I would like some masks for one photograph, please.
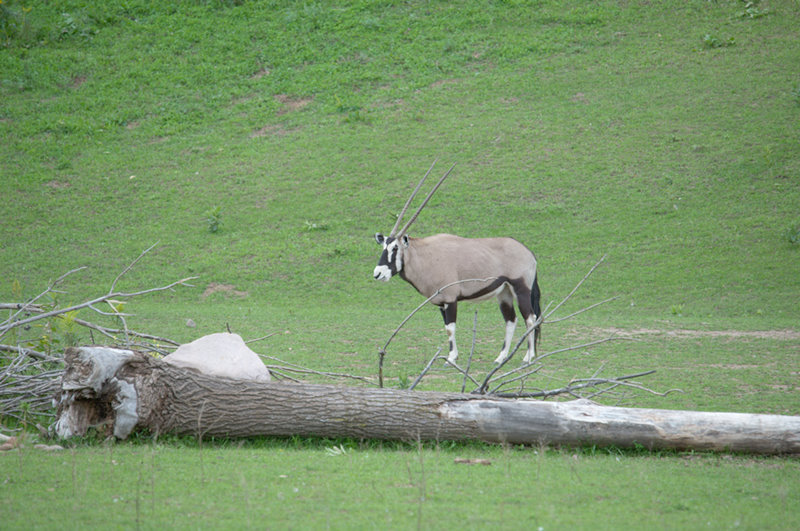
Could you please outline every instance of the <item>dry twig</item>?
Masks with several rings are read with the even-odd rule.
[[[63,274],[49,284],[43,291],[26,302],[16,303],[0,303],[0,310],[10,310],[10,315],[0,323],[0,352],[7,354],[0,358],[0,417],[11,417],[22,421],[30,415],[52,415],[52,398],[57,391],[64,361],[59,356],[27,347],[31,342],[20,337],[35,323],[46,322],[54,318],[63,318],[66,314],[87,308],[100,315],[118,319],[123,328],[113,328],[70,316],[70,322],[100,334],[113,341],[115,345],[142,350],[149,350],[163,353],[163,349],[176,347],[178,343],[166,338],[130,330],[125,319],[129,315],[119,311],[120,299],[128,299],[147,294],[169,290],[179,286],[190,286],[189,281],[198,277],[188,277],[163,286],[128,292],[117,290],[117,284],[145,255],[153,249],[155,244],[143,252],[116,276],[106,294],[65,308],[40,303],[49,295],[65,293],[58,289],[66,278],[87,268],[85,266],[73,269]],[[20,333],[11,344],[1,342],[13,329]],[[109,306],[110,312],[97,307],[102,303]],[[124,335],[124,343],[118,344],[117,335]]]
[[[423,370],[409,387],[409,390],[413,390],[427,373],[430,369],[435,361],[439,359],[446,359],[446,357],[439,355],[442,349],[440,346],[435,355],[431,359]]]
[[[342,373],[319,371],[288,362],[272,356],[259,354],[260,358],[279,362],[282,365],[277,365],[265,364],[268,369],[272,372],[277,372],[282,376],[295,381],[300,381],[286,375],[285,372],[289,372],[320,376],[327,378],[340,379],[351,379],[360,381],[372,385],[376,385],[373,379],[361,376]]]

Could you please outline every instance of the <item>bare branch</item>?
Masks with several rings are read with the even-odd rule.
[[[64,318],[66,314],[86,308],[105,316],[118,318],[122,325],[121,329],[111,328],[69,316],[69,322],[88,328],[116,341],[115,334],[124,334],[126,345],[143,351],[152,350],[163,353],[158,347],[149,344],[135,343],[131,339],[154,340],[161,344],[178,345],[176,341],[130,330],[125,319],[129,314],[122,313],[119,308],[119,300],[171,289],[177,286],[190,286],[188,282],[198,277],[188,277],[163,286],[131,292],[116,291],[117,282],[154,247],[150,247],[120,273],[113,281],[109,292],[105,295],[64,308],[59,308],[37,302],[50,293],[63,293],[57,289],[67,277],[87,267],[82,267],[70,270],[51,282],[45,290],[24,303],[0,303],[0,310],[11,310],[11,315],[0,324],[0,339],[17,327],[24,329],[33,323],[54,318]],[[3,367],[0,371],[0,416],[7,416],[22,420],[30,415],[52,415],[52,397],[57,389],[63,369],[50,369],[55,364],[62,365],[63,359],[20,345],[0,344],[0,352],[9,353],[16,357],[4,356]],[[113,311],[105,311],[96,307],[102,303],[108,304]]]
[[[384,383],[383,374],[383,364],[385,359],[386,353],[385,349],[380,349],[379,352],[378,375],[378,382],[379,388],[383,388],[383,381]]]
[[[474,314],[473,327],[472,342],[467,364],[462,382],[461,392],[463,393],[465,391],[467,376],[469,372],[476,345],[477,325],[477,317],[478,313],[476,309]]]
[[[439,355],[442,349],[441,346],[430,360],[423,370],[409,387],[409,390],[413,390],[427,373],[430,369],[434,362],[438,359],[446,359],[446,357]]]
[[[532,362],[522,367],[519,368],[514,371],[510,371],[501,376],[494,379],[489,382],[490,383],[494,381],[501,381],[498,385],[486,394],[495,394],[499,389],[518,381],[524,381],[530,376],[539,372],[543,367],[543,365]],[[506,379],[507,376],[524,368],[532,368],[513,378]]]
[[[257,338],[245,341],[245,344],[248,344],[267,339],[279,333],[277,332],[273,332],[264,336]]]
[[[132,316],[132,314],[124,314],[116,311],[108,312],[95,307],[94,305],[87,306],[96,313],[100,315],[113,317],[124,316]],[[110,303],[113,301],[106,300],[100,301],[108,303],[112,308],[114,308],[113,304]]]
[[[561,307],[565,303],[569,300],[580,287],[605,259],[607,255],[604,254],[600,259],[590,270],[565,298],[554,308],[545,316],[545,320],[546,319]]]
[[[53,416],[52,409],[52,399],[59,387],[60,380],[63,373],[63,368],[42,370],[44,362],[49,365],[50,359],[30,361],[30,351],[21,352],[6,365],[0,374],[0,417],[7,416],[24,423],[30,415],[44,415]],[[60,364],[61,360],[52,360]]]
[[[20,314],[26,311],[29,307],[34,306],[35,302],[47,294],[55,291],[55,287],[65,280],[69,276],[75,273],[83,270],[87,268],[87,266],[83,266],[71,270],[63,274],[54,281],[41,293],[26,303],[22,304],[17,312],[1,323],[0,324],[0,338],[6,330],[12,328],[13,326],[6,326],[10,323],[13,324],[16,317]]]
[[[286,379],[284,380],[289,380],[296,383],[302,383],[302,380],[292,377],[282,372],[282,368],[280,366],[276,366],[266,365],[269,370],[271,375],[276,377],[281,380]]]
[[[309,374],[331,378],[338,378],[353,379],[367,383],[371,385],[375,385],[374,381],[366,377],[341,373],[319,371],[305,367],[289,362],[280,359],[269,355],[259,354],[261,358],[279,362],[281,365],[266,365],[271,372],[274,368],[280,371],[285,371],[303,374]]]
[[[157,292],[168,290],[180,285],[182,286],[193,287],[186,282],[200,277],[192,276],[176,281],[164,286],[129,293],[119,292],[114,292],[85,302],[61,309],[57,309],[37,315],[21,320],[12,322],[7,325],[6,324],[0,325],[0,334],[12,328],[24,326],[30,323],[62,314],[92,306],[101,302],[105,302],[111,298],[131,298],[142,295]]]
[[[59,359],[40,352],[35,350],[22,347],[2,344],[0,344],[0,351],[10,352],[20,354],[24,356],[29,356],[40,360],[47,361],[55,361]]]
[[[484,394],[489,383],[494,374],[499,370],[507,363],[511,360],[522,344],[527,338],[543,321],[543,317],[541,314],[536,320],[531,327],[529,327],[519,340],[514,348],[504,360],[500,363],[495,365],[492,370],[488,373],[480,387],[472,393]],[[537,361],[539,357],[537,359],[532,361]]]
[[[119,273],[110,286],[109,293],[114,292],[117,282],[129,271],[133,268],[135,264],[139,262],[146,254],[158,245],[158,242],[157,242],[143,252],[121,272]]]
[[[115,341],[117,340],[115,335],[124,333],[125,331],[121,329],[111,328],[78,318],[74,318],[73,323],[98,332],[104,336]],[[161,344],[166,344],[172,347],[178,347],[179,343],[171,339],[132,330],[128,330],[128,334],[135,337],[146,340],[151,340]],[[33,357],[41,359],[57,359],[31,349],[4,345],[0,345],[0,350],[4,350],[10,352],[19,352],[20,348]],[[45,312],[44,308],[40,305],[28,305],[25,311],[32,312],[41,313]],[[0,303],[0,310],[5,309],[15,309],[23,305],[19,303]],[[147,349],[153,347],[142,344],[137,346]]]
[[[468,378],[473,384],[477,385],[479,383],[473,377],[469,375],[467,371],[448,359],[445,359],[445,363],[453,367],[466,378]]]
[[[496,393],[492,396],[507,398],[546,398],[566,394],[581,398],[576,392],[582,389],[598,387],[601,385],[611,385],[611,388],[593,393],[592,396],[597,396],[619,386],[626,386],[635,388],[659,396],[666,396],[672,392],[683,392],[678,389],[671,389],[663,393],[652,390],[637,383],[626,381],[656,373],[655,369],[634,374],[613,378],[597,378],[575,379],[565,386],[557,389],[545,390],[533,392],[511,393]]]
[[[578,315],[593,309],[599,306],[615,300],[619,298],[619,296],[615,296],[605,300],[591,305],[575,312],[566,316],[560,318],[544,321],[548,324],[552,324],[563,321],[567,320]]]
[[[608,342],[615,341],[639,341],[637,338],[617,336],[613,336],[601,339],[600,339],[577,345],[566,347],[548,352],[537,357],[536,361],[540,361],[553,355],[571,351],[580,350]]]
[[[502,366],[497,366],[494,372],[490,372],[482,387],[484,393],[488,385],[494,382],[499,382],[512,375],[528,369],[537,364],[541,364],[541,361],[553,355],[565,352],[585,349],[586,348],[611,341],[628,340],[636,340],[633,338],[628,338],[616,336],[597,340],[582,344],[563,348],[548,352],[539,356],[527,364],[518,367],[494,377],[495,372]],[[472,392],[482,394],[481,388]],[[542,366],[531,372],[537,372]],[[514,382],[519,378],[514,378]]]
[[[121,329],[117,329],[101,326],[91,322],[76,318],[74,322],[82,326],[95,330],[112,339],[116,339],[113,335],[126,332]],[[165,343],[175,347],[179,346],[181,344],[171,339],[150,334],[139,332],[132,330],[127,330],[128,334],[143,339],[149,339],[161,343]]]
[[[0,303],[0,310],[12,310],[35,311],[43,311],[40,304],[18,303]]]

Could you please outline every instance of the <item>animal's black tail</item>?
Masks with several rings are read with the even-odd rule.
[[[531,294],[531,300],[532,308],[537,320],[542,318],[540,302],[541,294],[538,282],[538,273],[534,279]],[[541,335],[541,324],[538,324],[534,332],[534,343],[537,350],[538,350],[538,346]]]

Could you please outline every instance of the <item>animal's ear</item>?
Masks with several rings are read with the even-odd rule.
[[[385,240],[384,236],[382,234],[378,233],[375,234],[375,239],[379,245],[383,245]]]
[[[409,243],[409,239],[407,235],[403,235],[402,238],[403,245],[406,247],[408,247]]]

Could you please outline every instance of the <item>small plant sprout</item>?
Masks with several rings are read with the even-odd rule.
[[[333,457],[347,454],[347,451],[341,443],[337,446],[326,447],[326,455]]]
[[[218,232],[221,226],[221,213],[222,215],[221,207],[216,206],[206,212],[206,221],[209,232],[214,233]]]
[[[306,219],[304,228],[306,232],[325,231],[329,228],[327,224],[323,223],[312,222]]]
[[[410,384],[409,377],[409,376],[405,374],[401,374],[398,378],[399,382],[398,383],[400,389],[408,389]]]
[[[55,321],[54,331],[59,337],[59,343],[64,347],[78,346],[79,341],[79,327],[76,322],[78,310],[74,310],[58,315]]]
[[[785,236],[787,241],[792,245],[800,245],[800,224],[789,227],[785,232]]]
[[[744,1],[744,10],[738,13],[739,18],[747,18],[752,19],[759,18],[768,15],[770,10],[759,8],[760,0],[754,0],[752,1]]]
[[[735,40],[732,36],[726,39],[723,39],[715,35],[709,34],[705,34],[703,38],[703,42],[706,47],[714,49],[715,48],[729,47],[735,45]]]

